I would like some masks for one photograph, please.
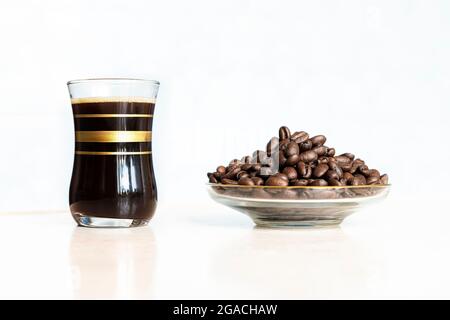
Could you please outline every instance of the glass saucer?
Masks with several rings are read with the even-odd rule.
[[[390,185],[370,185],[334,187],[328,186],[321,187],[303,186],[281,187],[255,186],[225,185],[208,183],[207,187],[209,194],[215,201],[248,215],[257,226],[272,227],[314,227],[338,225],[348,216],[364,206],[377,202],[385,198],[389,194]]]

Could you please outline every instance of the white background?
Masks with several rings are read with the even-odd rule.
[[[448,194],[449,164],[450,2],[441,1],[136,1],[2,0],[0,4],[0,211],[68,210],[68,190],[73,158],[73,124],[66,80],[95,77],[135,77],[157,79],[161,84],[154,125],[154,159],[161,203],[187,204],[210,202],[204,189],[207,172],[220,164],[262,148],[280,125],[328,136],[328,145],[336,147],[338,152],[352,152],[372,166],[389,173],[393,185],[392,198],[407,200],[412,198],[430,201]]]

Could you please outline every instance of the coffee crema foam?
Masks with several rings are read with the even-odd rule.
[[[83,98],[72,98],[71,101],[72,104],[103,103],[117,102],[134,103],[146,103],[155,104],[156,99],[152,98],[140,97],[87,97]]]

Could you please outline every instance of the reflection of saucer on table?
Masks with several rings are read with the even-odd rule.
[[[301,231],[289,229],[277,230],[256,227],[244,236],[230,241],[214,255],[211,264],[213,276],[220,287],[227,287],[231,298],[271,299],[276,298],[287,299],[344,297],[350,294],[354,295],[364,291],[370,280],[370,271],[364,250],[358,243],[345,234],[341,227],[331,228],[326,230],[306,229]]]

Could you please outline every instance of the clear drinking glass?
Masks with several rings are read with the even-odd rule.
[[[70,210],[78,225],[90,227],[133,227],[147,224],[154,214],[157,202],[157,192],[152,159],[152,129],[154,109],[160,82],[150,80],[110,78],[112,79],[97,79],[75,80],[67,83],[71,99],[75,130],[75,156],[70,189]]]

